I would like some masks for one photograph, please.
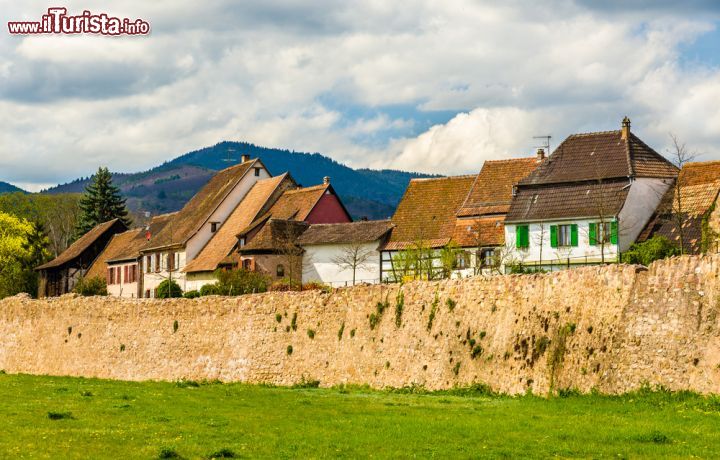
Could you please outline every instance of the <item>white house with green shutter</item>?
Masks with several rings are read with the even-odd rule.
[[[505,265],[518,264],[550,270],[562,269],[571,266],[615,262],[635,241],[657,208],[664,194],[672,185],[678,174],[677,168],[630,132],[630,121],[625,117],[621,130],[604,132],[571,135],[530,175],[518,183],[509,212],[505,221]]]

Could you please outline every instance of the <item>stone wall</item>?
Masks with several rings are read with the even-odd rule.
[[[13,373],[68,375],[134,380],[155,379],[205,379],[292,384],[304,378],[320,380],[321,385],[368,384],[374,387],[420,385],[433,389],[483,382],[499,391],[544,393],[553,388],[577,388],[583,391],[623,392],[647,383],[703,392],[720,392],[720,360],[718,276],[720,256],[702,258],[684,257],[655,263],[647,270],[633,266],[589,267],[543,275],[520,275],[435,282],[414,282],[401,286],[360,286],[331,292],[271,293],[233,298],[212,297],[192,300],[172,300],[63,297],[38,301],[19,296],[0,301],[0,368]],[[377,302],[388,302],[375,327],[371,328],[371,315],[377,315]],[[397,305],[402,305],[402,315],[396,316]]]

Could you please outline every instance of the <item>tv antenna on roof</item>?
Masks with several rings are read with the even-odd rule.
[[[552,137],[551,135],[544,135],[540,136],[533,136],[533,139],[545,139],[545,141],[542,145],[534,146],[537,148],[543,148],[548,155],[550,154],[550,141]]]
[[[231,157],[231,153],[235,153],[235,149],[231,147],[228,147],[227,152],[227,158],[222,160],[223,161],[228,163],[237,161],[236,159],[232,158]]]

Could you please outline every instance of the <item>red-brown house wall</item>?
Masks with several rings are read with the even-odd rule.
[[[305,220],[307,222],[311,224],[336,223],[351,222],[351,218],[344,209],[336,195],[331,193],[329,194],[324,194],[310,213]]]

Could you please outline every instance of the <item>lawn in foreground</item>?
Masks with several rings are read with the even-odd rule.
[[[357,389],[296,389],[230,384],[182,384],[159,382],[125,382],[89,379],[0,374],[0,458],[154,458],[175,453],[185,458],[207,458],[216,453],[244,457],[439,457],[470,458],[486,456],[529,457],[612,457],[720,456],[720,400],[685,393],[643,392],[616,397],[588,395],[558,398],[408,394]]]

